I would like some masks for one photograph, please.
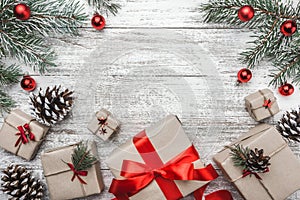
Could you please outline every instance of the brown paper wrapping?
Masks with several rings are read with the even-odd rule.
[[[49,128],[49,127],[43,125],[39,123],[33,118],[20,110],[17,109],[12,111],[6,118],[2,127],[0,131],[0,146],[6,150],[23,158],[27,160],[33,159],[41,144]],[[28,123],[30,127],[31,132],[35,135],[35,141],[30,140],[27,144],[22,144],[22,141],[16,148],[15,145],[16,141],[18,140],[19,136],[14,134],[19,133],[18,126],[22,126],[27,123]]]
[[[66,163],[72,163],[71,158],[76,144],[67,146],[55,149],[42,153],[41,159],[43,168],[51,198],[53,200],[61,200],[78,198],[100,193],[104,188],[100,167],[100,163],[96,162],[92,167],[88,169],[88,176],[80,176],[87,184],[81,184],[76,177],[73,182],[71,180],[73,173],[67,165]],[[94,156],[97,157],[97,149],[94,141],[88,146]]]
[[[179,154],[185,150],[193,144],[190,141],[182,128],[181,124],[177,117],[173,115],[170,115],[156,124],[146,129],[146,133],[151,142],[154,146],[160,157],[164,163],[165,163]],[[113,174],[117,179],[122,178],[120,174],[122,166],[123,160],[130,160],[142,163],[144,162],[140,155],[133,144],[132,140],[130,140],[116,149],[115,149],[106,161]],[[165,199],[165,197],[155,180],[145,188],[138,193],[129,198],[133,200],[149,199],[149,195],[151,195],[151,200],[160,200]],[[176,180],[175,182],[178,187],[183,195],[185,196],[191,193],[209,182],[210,181],[184,181]],[[195,168],[203,168],[204,164],[199,160],[194,162]]]
[[[120,124],[118,120],[116,120],[112,114],[108,111],[104,109],[102,109],[96,113],[93,117],[91,121],[88,126],[88,129],[93,133],[105,141],[116,131],[118,130]],[[108,119],[106,121],[107,125],[104,127],[106,131],[105,135],[104,133],[103,135],[100,131],[101,124],[100,126],[99,123],[98,119],[102,118],[101,117]]]
[[[274,95],[272,91],[268,89],[264,89],[256,92],[245,97],[245,105],[247,110],[252,118],[256,120],[256,121],[260,121],[267,118],[272,116],[279,112],[279,109],[278,104]],[[270,108],[265,108],[263,105],[265,100],[269,100],[270,99],[272,103],[272,104]]]
[[[269,172],[258,174],[263,180],[259,180],[254,176],[248,176],[242,179],[242,168],[235,166],[231,158],[229,149],[225,149],[214,156],[214,160],[228,178],[237,188],[245,199],[254,200],[281,200],[285,199],[300,188],[300,175],[299,171],[300,167],[300,163],[275,128],[266,124],[261,124],[252,129],[245,135],[241,137],[230,146],[240,144],[251,149],[257,148],[260,149],[264,149],[264,155],[271,156],[270,163]]]

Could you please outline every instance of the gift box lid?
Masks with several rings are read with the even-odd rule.
[[[248,106],[252,109],[256,109],[262,107],[263,107],[264,101],[270,99],[272,103],[273,102],[277,101],[273,93],[270,89],[262,89],[245,97],[246,105],[247,106]]]

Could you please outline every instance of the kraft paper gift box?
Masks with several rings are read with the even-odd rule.
[[[257,121],[260,121],[276,114],[280,111],[279,110],[278,104],[274,95],[272,91],[268,89],[264,89],[256,92],[245,97],[245,106],[251,117]]]
[[[5,120],[3,125],[0,131],[0,146],[4,149],[27,160],[33,159],[37,152],[49,128],[49,127],[42,125],[29,115],[18,109],[10,112],[10,113]]]
[[[256,148],[265,150],[263,155],[270,156],[270,161],[269,172],[263,173],[258,173],[262,180],[260,180],[253,175],[242,178],[243,169],[234,165],[228,148],[224,149],[212,158],[221,169],[226,176],[236,187],[244,198],[250,200],[283,200],[290,196],[291,194],[300,189],[300,175],[299,171],[300,167],[300,163],[281,136],[274,127],[266,124],[261,124],[252,129],[246,134],[230,145],[231,146],[239,144],[252,149]]]
[[[147,168],[146,173],[155,173],[164,173],[160,170],[161,165],[169,165],[176,156],[183,155],[187,149],[193,148],[192,144],[185,133],[178,118],[174,115],[170,115],[152,126],[144,130],[135,136],[130,140],[113,151],[106,161],[113,175],[117,178],[113,180],[109,191],[117,196],[112,190],[118,193],[128,186],[126,178],[122,176],[127,172],[134,175],[143,167]],[[164,186],[169,184],[164,184],[160,182],[163,177],[159,177],[151,182],[145,187],[133,195],[130,195],[130,199],[136,200],[147,199],[151,200],[174,199],[179,199],[208,184],[211,180],[178,180],[175,178],[174,182],[171,181],[174,187],[178,189],[180,194],[176,198],[172,197],[166,197],[165,191],[162,191]],[[218,176],[211,164],[205,167],[198,157],[195,161],[189,163],[197,170],[203,169],[208,170],[211,176],[215,178]],[[137,170],[130,171],[129,166],[127,171],[122,168],[129,162],[137,164]],[[115,182],[119,181],[125,180],[124,187],[116,187]],[[176,193],[175,189],[169,189],[167,192]],[[142,183],[146,181],[146,179],[142,179]],[[195,149],[196,154],[198,154]]]
[[[80,176],[87,184],[82,184],[77,177],[72,181],[73,174],[74,174],[70,168],[66,163],[72,163],[71,157],[75,148],[77,144],[73,145],[66,146],[64,147],[58,148],[42,153],[41,159],[43,168],[47,183],[50,196],[52,200],[60,200],[71,199],[89,196],[95,194],[99,194],[104,188],[100,166],[99,160],[90,168],[86,171],[88,172],[87,176]],[[89,146],[90,151],[98,160],[96,144],[93,141]]]
[[[119,121],[115,119],[113,115],[108,111],[104,109],[102,109],[96,113],[93,117],[88,126],[88,129],[93,133],[105,141],[115,132],[119,129],[120,123]]]

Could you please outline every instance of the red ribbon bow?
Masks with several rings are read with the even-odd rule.
[[[268,100],[265,100],[263,105],[267,110],[267,108],[271,108],[272,102],[269,98]]]
[[[253,174],[257,179],[262,180],[262,178],[257,174],[259,173],[252,172],[248,170],[243,170],[243,174],[242,178],[247,177],[245,176],[252,175]],[[263,172],[261,173],[264,173],[269,172],[269,168],[265,168],[267,169]]]
[[[15,144],[15,148],[16,147],[20,144],[21,140],[23,144],[25,144],[29,142],[29,140],[33,141],[35,140],[35,136],[34,135],[31,131],[29,125],[28,123],[27,125],[27,123],[22,126],[18,126],[17,128],[19,131],[19,132],[15,134],[20,136],[19,137]]]
[[[143,131],[137,135],[132,139],[135,146],[145,163],[146,164],[135,162],[136,161],[124,160],[123,162],[121,174],[119,174],[127,179],[121,180],[113,179],[109,192],[114,194],[118,200],[128,200],[130,196],[132,196],[149,185],[152,181],[156,181],[167,200],[174,200],[184,197],[174,181],[177,180],[190,180],[211,181],[218,177],[218,175],[212,165],[209,165],[204,168],[198,169],[194,168],[193,162],[199,159],[199,155],[193,145],[188,148],[173,159],[164,164],[155,149],[148,137],[146,136],[145,131]],[[203,194],[207,184],[194,193],[196,199],[198,200],[202,199]],[[208,197],[208,199],[213,200],[214,198]],[[219,195],[225,194],[221,192]],[[230,200],[231,198],[226,199]]]
[[[73,164],[69,163],[67,163],[67,164],[73,172],[73,176],[71,180],[73,182],[76,177],[78,178],[81,184],[88,184],[79,176],[87,176],[88,174],[88,172],[86,171],[79,171],[75,170],[75,168]]]

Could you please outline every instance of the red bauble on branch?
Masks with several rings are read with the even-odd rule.
[[[286,83],[284,84],[278,88],[279,93],[284,96],[289,96],[293,94],[294,93],[294,89],[293,85],[289,84],[290,83]]]
[[[22,81],[21,79],[21,83],[20,83],[22,88],[26,91],[33,91],[36,87],[36,82],[33,78],[28,75],[24,75]]]
[[[255,11],[254,11],[253,7],[249,5],[244,5],[246,6],[241,7],[238,12],[238,16],[241,21],[245,22],[251,20],[254,16]]]
[[[97,30],[102,30],[105,26],[106,25],[105,18],[102,16],[98,14],[95,14],[91,20],[91,23],[93,27]]]
[[[238,79],[237,81],[240,83],[245,83],[250,81],[252,77],[252,73],[249,69],[245,68],[244,68],[240,70],[237,75]]]
[[[25,4],[21,3],[19,4],[17,4],[14,8],[14,14],[17,19],[24,20],[28,20],[30,18],[31,14],[30,8]]]
[[[288,21],[283,22],[280,28],[281,33],[285,36],[292,36],[297,30],[297,25],[295,21],[291,20],[286,20]]]

